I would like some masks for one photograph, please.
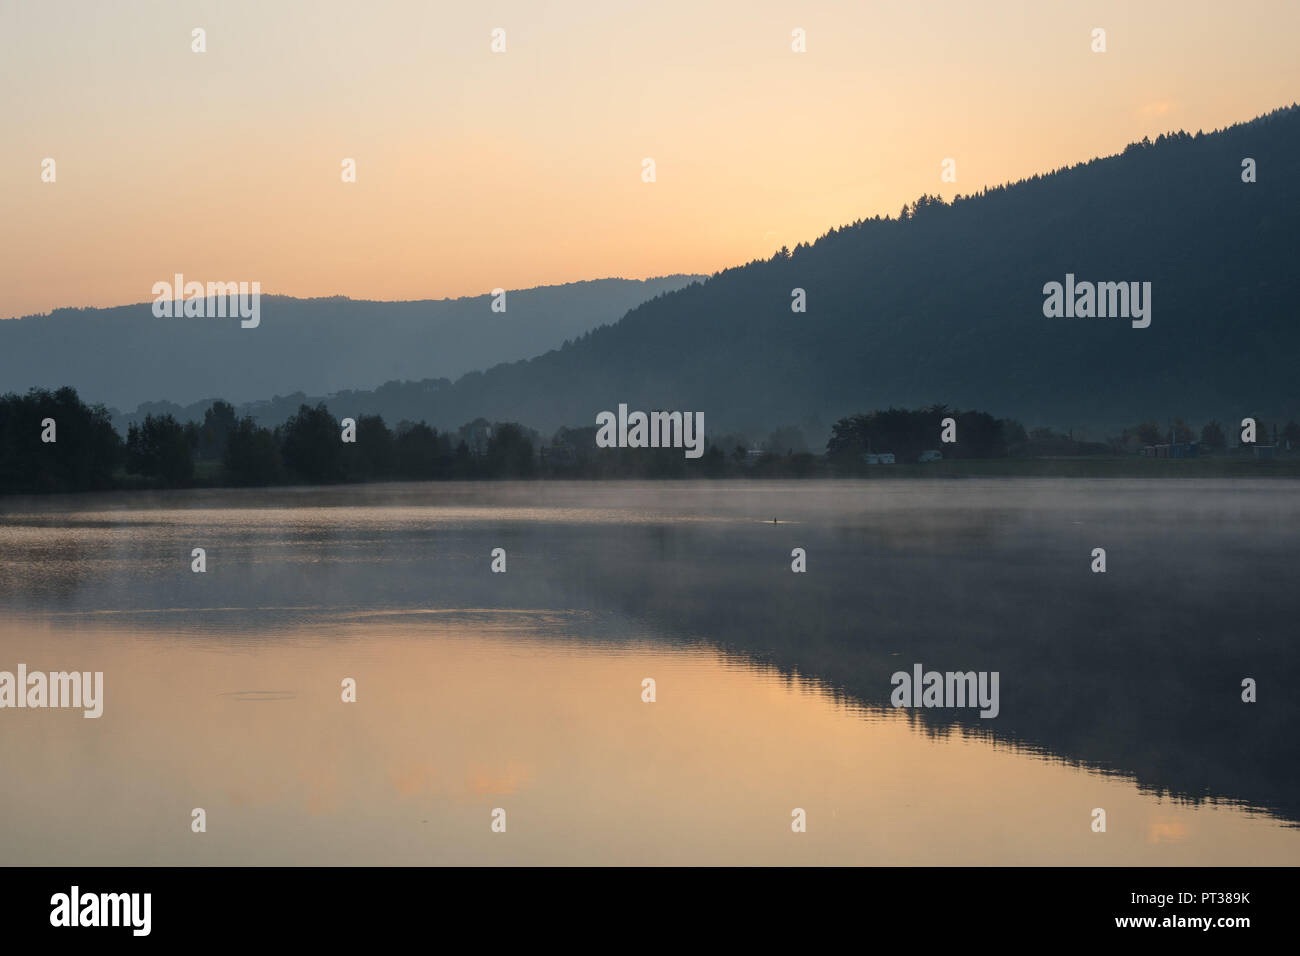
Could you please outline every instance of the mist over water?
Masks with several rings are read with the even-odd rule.
[[[104,717],[49,710],[0,711],[7,784],[0,792],[0,856],[12,863],[1300,863],[1300,789],[1294,754],[1299,668],[1291,651],[1300,603],[1292,579],[1300,545],[1296,481],[1018,480],[955,481],[486,483],[85,495],[0,499],[0,668],[103,670]],[[890,708],[891,674],[919,662],[928,670],[1000,672],[1000,712]],[[190,833],[190,808],[207,810],[208,833]],[[508,810],[508,834],[489,832],[494,807]],[[357,704],[340,702],[342,678],[358,680]],[[808,833],[789,832],[794,807],[808,811]],[[1107,833],[1090,832],[1092,808],[1107,809]],[[791,573],[791,549],[806,549],[808,573]],[[1259,682],[1259,703],[1241,702],[1244,677]],[[492,549],[506,549],[508,573],[490,572]],[[194,547],[206,549],[207,573],[189,570]],[[1107,549],[1107,573],[1089,571],[1096,547]],[[657,702],[641,702],[644,677],[657,680]]]

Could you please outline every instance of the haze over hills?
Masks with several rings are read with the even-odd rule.
[[[89,401],[130,409],[145,401],[163,399],[182,404],[218,397],[240,403],[296,391],[327,393],[346,388],[373,388],[389,380],[460,376],[474,369],[540,354],[599,325],[615,321],[635,305],[703,277],[678,275],[639,280],[612,278],[507,292],[505,312],[492,312],[490,295],[456,299],[390,302],[354,300],[343,297],[308,299],[262,295],[260,325],[248,330],[231,318],[157,318],[150,302],[112,308],[60,309],[48,314],[0,321],[0,389],[22,392],[33,386],[73,386]],[[190,279],[225,279],[230,277],[186,276]]]
[[[615,408],[702,410],[710,432],[808,425],[823,429],[841,415],[876,408],[941,403],[1018,419],[1028,426],[1115,428],[1141,421],[1300,417],[1296,367],[1300,352],[1300,276],[1291,253],[1300,222],[1300,110],[1295,105],[1212,134],[1176,132],[1102,158],[947,203],[924,196],[898,216],[860,220],[786,252],[696,281],[679,276],[639,284],[610,280],[510,294],[508,314],[491,314],[487,297],[443,303],[359,303],[346,300],[264,300],[262,326],[250,331],[224,320],[135,320],[130,309],[60,314],[31,324],[68,330],[57,362],[21,336],[30,323],[0,323],[0,370],[7,389],[28,383],[77,385],[85,398],[128,408],[142,396],[161,400],[138,409],[199,419],[210,398],[227,398],[265,425],[282,423],[303,402],[327,401],[336,416],[370,414],[452,428],[477,418],[520,422],[545,433],[563,425],[591,425],[598,411]],[[1129,318],[1046,317],[1045,283],[1086,282],[1150,283],[1149,327],[1135,328]],[[492,364],[527,351],[546,337],[554,348],[531,359]],[[620,295],[634,300],[622,320],[603,327]],[[391,380],[372,390],[337,390],[365,378]],[[124,344],[114,328],[153,330]],[[806,292],[807,312],[791,311],[794,289]],[[1258,182],[1242,181],[1245,158],[1254,160]],[[452,377],[471,361],[490,368]]]
[[[1294,106],[1211,134],[1179,132],[1129,146],[1124,152],[946,203],[922,197],[904,215],[855,222],[789,252],[726,271],[633,308],[624,318],[543,355],[448,381],[391,382],[377,391],[342,395],[328,402],[337,414],[379,414],[392,423],[409,418],[449,429],[480,416],[542,429],[594,423],[596,413],[625,401],[631,408],[701,410],[711,430],[831,421],[852,411],[940,402],[1062,428],[1083,425],[1109,427],[1179,416],[1195,420],[1300,416],[1297,361],[1300,357],[1300,273],[1292,257],[1300,229],[1300,109]],[[1044,287],[1069,275],[1079,282],[1151,282],[1150,326],[1136,329],[1128,318],[1046,318]],[[264,424],[282,420],[305,396],[292,396],[255,409]],[[806,290],[807,313],[791,312],[792,289]],[[1245,158],[1255,160],[1258,182],[1243,182]]]

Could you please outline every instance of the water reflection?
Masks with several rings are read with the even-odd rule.
[[[1296,551],[1294,482],[1022,482],[405,486],[282,492],[197,492],[153,497],[95,496],[0,502],[0,600],[7,609],[0,664],[105,671],[106,718],[86,722],[60,712],[0,712],[0,746],[27,771],[1,797],[0,853],[11,862],[128,862],[1297,863],[1300,813],[1290,741],[1297,665],[1287,640],[1297,603],[1285,583]],[[1001,716],[992,722],[947,710],[904,714],[888,709],[889,674],[919,661],[932,668],[1001,671]],[[208,809],[209,834],[189,834],[190,807]],[[1240,677],[1260,680],[1260,703],[1240,703]],[[489,810],[508,808],[508,836],[488,831]],[[790,834],[791,808],[808,809],[809,833]],[[358,704],[338,700],[342,677],[358,678]],[[209,573],[190,573],[189,550],[207,548]],[[508,549],[508,574],[489,572],[491,548]],[[1089,573],[1090,551],[1107,547],[1108,574]],[[1105,806],[1109,833],[1091,834],[1088,812]],[[807,549],[809,573],[790,573],[790,548]],[[655,705],[639,700],[644,676],[659,682]]]

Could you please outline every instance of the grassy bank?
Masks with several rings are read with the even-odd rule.
[[[951,477],[1168,478],[1300,477],[1300,458],[1279,459],[1270,461],[1241,458],[1215,457],[1184,459],[1161,459],[1132,456],[1087,456],[1083,457],[1054,457],[947,460],[928,463],[872,466],[865,470],[865,476],[875,478]]]

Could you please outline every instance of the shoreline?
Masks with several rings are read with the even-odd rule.
[[[1263,479],[1300,479],[1300,457],[1263,461],[1239,458],[1158,459],[1089,456],[1083,457],[968,459],[906,464],[865,466],[853,471],[837,469],[821,460],[815,469],[793,473],[782,468],[759,465],[717,473],[655,475],[622,472],[607,474],[552,474],[527,476],[457,476],[322,483],[287,482],[257,485],[224,483],[204,475],[184,486],[167,486],[119,474],[112,486],[70,490],[0,492],[0,503],[27,498],[47,499],[70,495],[99,494],[150,494],[191,491],[377,488],[405,484],[455,485],[599,483],[641,483],[798,482],[812,485],[837,481],[872,481],[901,482],[946,479],[1062,479],[1085,480],[1112,479],[1139,480],[1200,479],[1258,480]]]

